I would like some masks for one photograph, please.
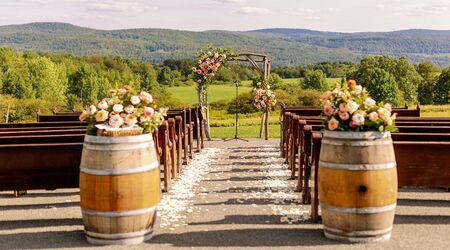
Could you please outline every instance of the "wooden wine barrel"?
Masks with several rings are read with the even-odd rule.
[[[85,135],[80,168],[80,191],[81,207],[86,237],[89,242],[95,244],[137,244],[152,238],[153,226],[156,217],[156,207],[161,198],[159,164],[157,160],[155,148],[151,134],[133,136],[109,137]]]
[[[331,239],[350,242],[378,242],[390,239],[396,205],[397,193],[397,177],[395,157],[390,132],[347,132],[325,131],[321,147],[318,180],[319,197],[325,236]]]

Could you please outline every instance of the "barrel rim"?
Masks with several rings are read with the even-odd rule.
[[[366,139],[376,139],[391,138],[391,133],[387,131],[386,132],[372,131],[361,132],[347,131],[336,131],[324,130],[324,137],[330,138],[341,139],[353,139],[357,140]]]
[[[119,136],[115,137],[101,136],[85,135],[84,142],[92,143],[105,144],[118,144],[131,143],[135,143],[153,141],[152,133],[148,133],[148,134],[135,135],[129,136]]]

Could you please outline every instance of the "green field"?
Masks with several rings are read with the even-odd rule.
[[[197,104],[198,102],[196,87],[196,85],[189,86],[171,87],[167,89],[174,97],[184,104],[189,105]],[[208,93],[209,93],[209,101],[213,102],[221,100],[230,100],[235,98],[236,89],[234,84],[227,84],[225,85],[210,85]],[[248,86],[240,86],[238,90],[240,93],[250,92],[253,89],[246,84]]]

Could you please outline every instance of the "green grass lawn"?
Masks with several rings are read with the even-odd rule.
[[[167,89],[174,97],[184,104],[189,105],[197,104],[198,102],[196,87],[194,84],[190,86],[171,87]],[[221,100],[230,100],[235,98],[235,94],[236,90],[235,85],[228,84],[226,85],[209,85],[209,101],[213,102]],[[238,90],[240,94],[241,93],[248,92],[252,90],[251,86],[240,86]]]
[[[253,125],[251,126],[239,126],[238,129],[238,137],[241,138],[259,138],[260,125]],[[234,126],[232,127],[211,127],[211,137],[214,138],[234,138],[235,134],[235,128]],[[269,125],[269,137],[272,138],[280,138],[280,125]]]

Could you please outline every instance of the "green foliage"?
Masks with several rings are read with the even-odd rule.
[[[434,95],[435,103],[442,104],[448,104],[450,100],[450,68],[446,68],[444,69],[443,69],[435,85]]]
[[[324,74],[321,70],[313,70],[309,69],[305,71],[305,76],[301,83],[303,88],[306,89],[313,89],[321,91],[326,91],[324,90],[328,89],[328,84],[326,78]]]
[[[422,81],[420,83],[418,87],[418,100],[420,104],[429,104],[433,103],[433,93],[435,86],[436,81],[439,76],[440,72],[440,69],[435,65],[428,61],[424,61],[426,62],[421,62],[417,67],[417,71],[420,75],[422,77]]]
[[[417,90],[422,80],[422,78],[417,72],[412,64],[404,57],[398,58],[392,58],[386,55],[382,56],[369,56],[363,59],[355,71],[347,75],[347,79],[354,79],[358,82],[363,84],[368,84],[367,81],[374,85],[376,79],[382,79],[383,79],[382,85],[386,85],[386,83],[390,81],[388,76],[385,76],[385,73],[389,73],[389,75],[393,77],[398,89],[397,97],[388,97],[393,99],[388,99],[393,103],[399,105],[406,103],[417,103],[418,97]],[[373,96],[377,95],[381,98],[385,97],[385,94],[375,93],[371,93]],[[393,86],[387,87],[386,92],[389,89],[396,89]],[[368,88],[369,91],[375,91],[375,87]],[[372,79],[373,77],[377,78]]]
[[[399,105],[399,93],[398,86],[396,82],[394,77],[388,72],[383,69],[377,68],[372,68],[366,70],[365,74],[360,76],[357,81],[363,83],[363,85],[367,90],[372,98],[378,102],[388,102],[394,105]]]

